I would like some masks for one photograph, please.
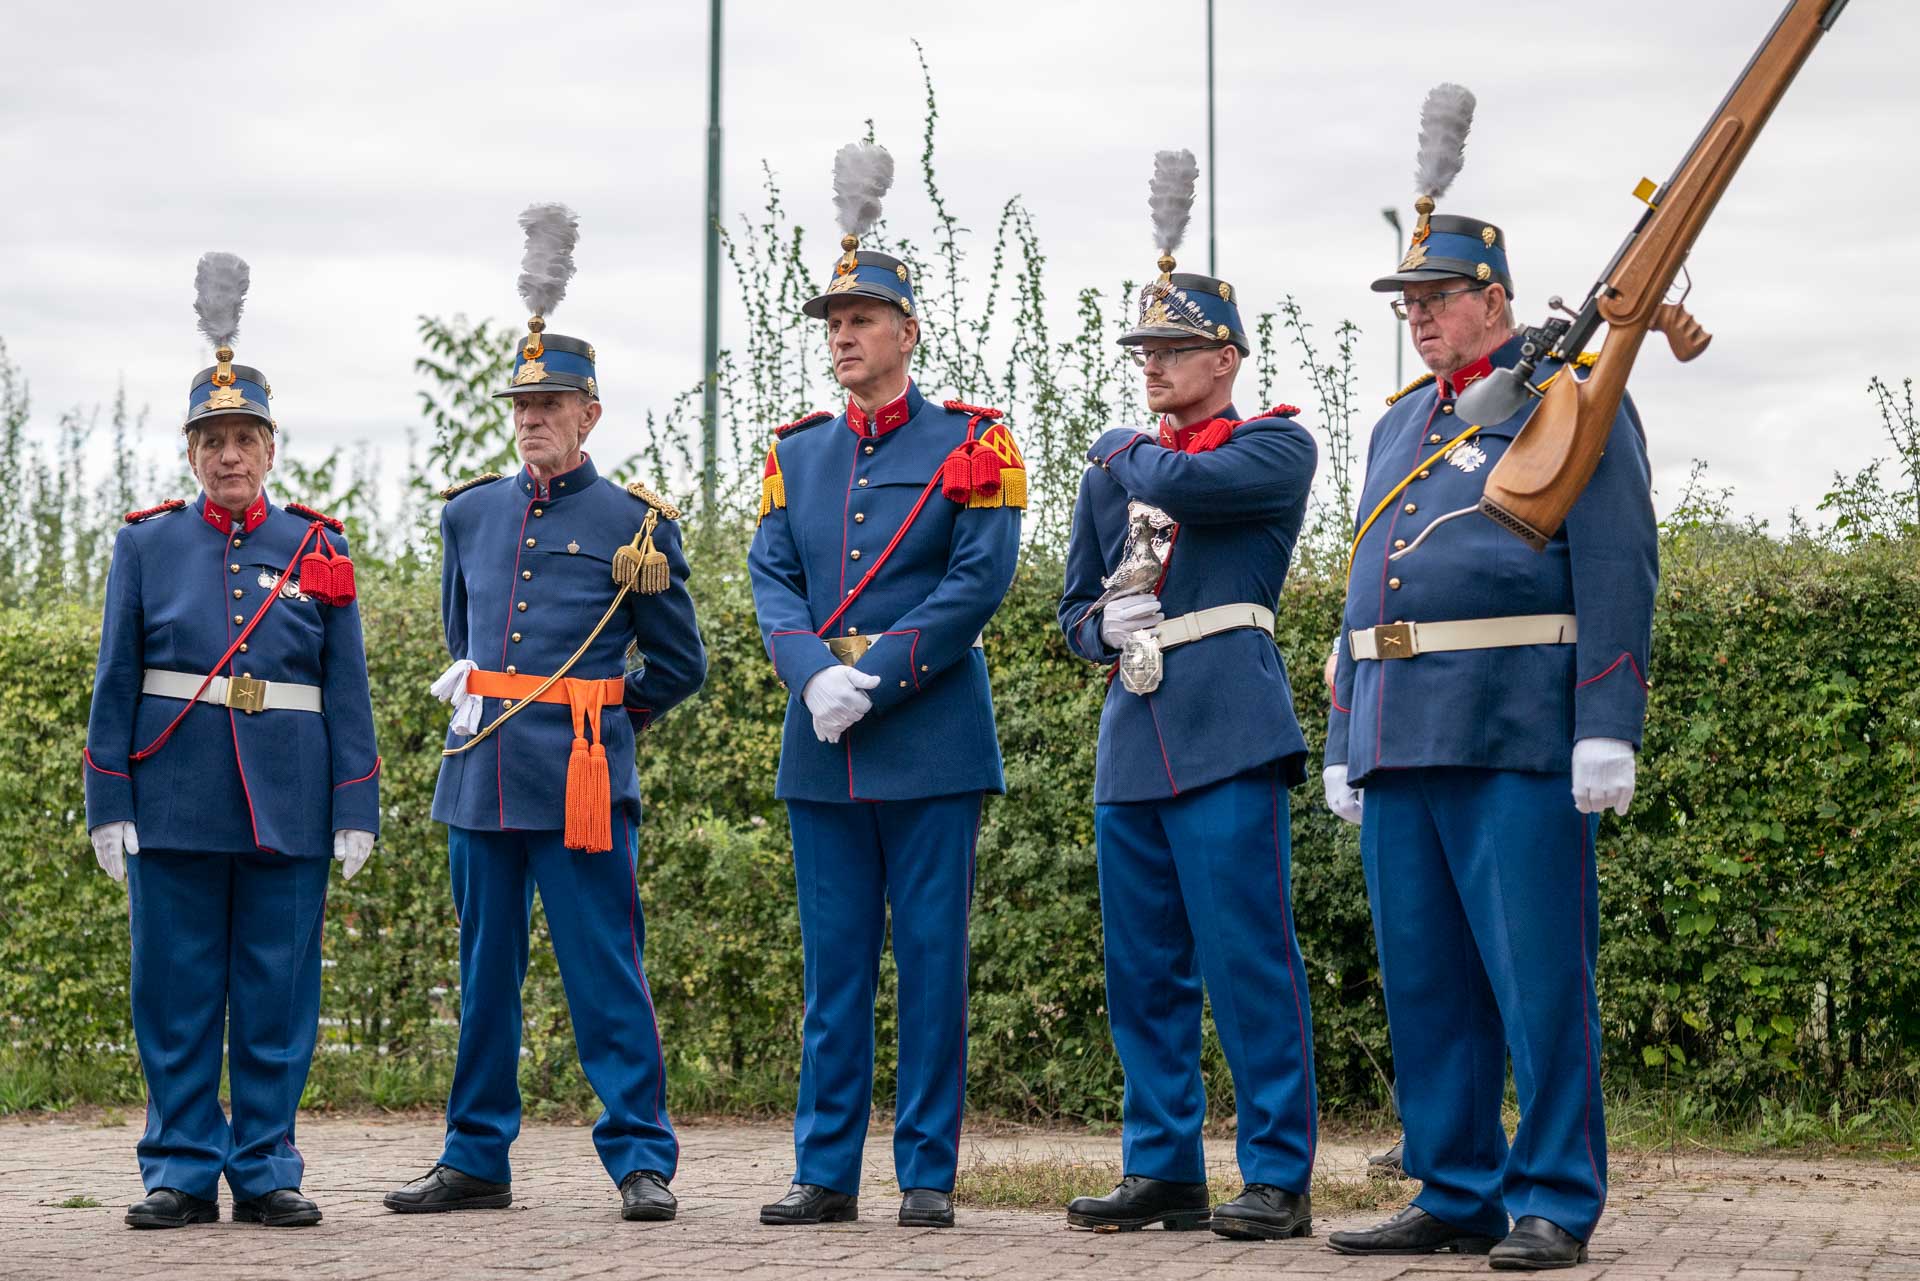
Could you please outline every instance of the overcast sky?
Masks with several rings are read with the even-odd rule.
[[[416,421],[416,314],[524,317],[514,290],[522,206],[559,198],[581,213],[579,274],[554,326],[597,343],[617,455],[638,443],[617,433],[699,376],[707,15],[701,3],[358,2],[191,5],[152,0],[77,0],[10,13],[0,58],[0,336],[30,380],[42,426],[62,408],[106,400],[123,377],[133,404],[152,406],[156,450],[170,449],[188,378],[210,359],[191,316],[193,263],[205,249],[235,250],[254,267],[239,357],[266,370],[303,453],[357,441],[394,442]],[[1481,101],[1464,174],[1442,206],[1506,228],[1523,317],[1538,320],[1548,294],[1583,295],[1634,216],[1636,179],[1664,179],[1780,10],[1777,0],[1611,0],[1605,5],[1217,0],[1219,269],[1251,313],[1291,291],[1323,330],[1347,316],[1361,323],[1365,415],[1393,385],[1394,324],[1366,283],[1398,258],[1381,207],[1409,208],[1418,103],[1437,79],[1466,82]],[[733,2],[725,16],[725,210],[754,208],[764,161],[817,246],[831,246],[830,157],[871,118],[903,169],[895,225],[923,225],[914,172],[923,102],[911,39],[922,40],[942,98],[940,173],[955,213],[986,237],[1005,198],[1018,192],[1037,218],[1054,299],[1151,270],[1145,186],[1155,148],[1188,145],[1206,161],[1203,0],[839,4]],[[1913,67],[1920,8],[1907,0],[1857,0],[1813,54],[1695,249],[1691,309],[1716,339],[1704,358],[1680,367],[1657,340],[1644,351],[1632,385],[1648,428],[1663,510],[1701,457],[1742,509],[1775,519],[1816,502],[1831,473],[1887,452],[1865,383],[1920,373],[1905,294],[1920,263],[1920,185],[1912,156],[1920,93]],[[1204,270],[1205,176],[1184,266]]]

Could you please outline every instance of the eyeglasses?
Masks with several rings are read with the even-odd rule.
[[[1431,318],[1436,318],[1444,312],[1450,299],[1460,295],[1481,292],[1489,286],[1486,282],[1457,289],[1437,292],[1413,299],[1403,297],[1392,300],[1390,306],[1395,316],[1404,322],[1416,308]]]
[[[1178,347],[1149,349],[1140,347],[1129,347],[1128,355],[1138,368],[1145,369],[1152,360],[1158,357],[1163,368],[1170,368],[1178,362],[1178,358],[1187,353],[1218,349],[1225,344],[1212,343]]]

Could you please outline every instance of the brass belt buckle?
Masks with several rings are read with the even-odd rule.
[[[830,651],[841,664],[849,666],[856,665],[875,641],[869,635],[850,635],[848,636],[826,638],[826,643]]]
[[[226,706],[251,714],[265,709],[269,682],[245,675],[228,679]]]
[[[1413,624],[1397,622],[1390,625],[1381,625],[1373,628],[1376,658],[1380,660],[1407,659],[1414,656],[1413,639]]]

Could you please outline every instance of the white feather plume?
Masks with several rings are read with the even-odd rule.
[[[195,279],[196,296],[195,310],[200,330],[217,349],[230,346],[237,335],[241,313],[250,284],[250,269],[246,261],[231,253],[210,252],[203,255],[198,262]]]
[[[1194,154],[1188,149],[1158,151],[1155,156],[1149,201],[1156,247],[1170,254],[1181,245],[1190,219],[1198,175],[1198,166]]]
[[[519,223],[526,234],[526,247],[518,282],[519,293],[534,315],[547,317],[564,298],[567,287],[575,272],[573,252],[578,240],[578,216],[569,208],[560,202],[530,205],[519,217]]]
[[[1415,179],[1415,193],[1437,199],[1445,195],[1463,167],[1465,146],[1476,106],[1476,99],[1470,90],[1455,83],[1441,83],[1430,91],[1423,103]]]
[[[883,198],[891,187],[894,177],[894,163],[889,151],[877,144],[862,141],[846,144],[836,154],[834,161],[833,186],[837,220],[843,232],[856,236],[863,235],[873,227],[880,217]]]

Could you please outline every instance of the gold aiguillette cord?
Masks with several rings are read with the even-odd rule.
[[[502,725],[530,705],[566,675],[603,631],[638,580],[631,570],[623,574],[626,561],[624,554],[631,550],[637,554],[644,540],[649,539],[657,520],[656,513],[649,511],[642,528],[626,547],[621,548],[615,559],[614,576],[620,585],[615,597],[588,636],[559,669],[544,679],[534,691],[508,708],[465,743],[457,747],[443,749],[443,757],[457,756],[476,747]]]

